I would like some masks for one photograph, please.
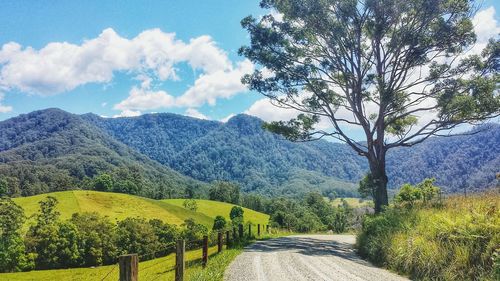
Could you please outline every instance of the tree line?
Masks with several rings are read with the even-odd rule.
[[[62,220],[59,213],[56,209],[58,202],[56,198],[50,196],[39,202],[40,209],[34,216],[34,222],[24,234],[23,226],[26,220],[23,209],[10,198],[4,197],[0,199],[0,272],[8,272],[25,271],[35,269],[51,269],[75,267],[86,267],[112,264],[116,262],[119,255],[130,253],[137,253],[143,261],[165,255],[173,250],[172,245],[177,239],[182,238],[189,240],[199,240],[210,231],[207,227],[197,223],[191,219],[187,219],[181,227],[155,219],[147,220],[143,218],[130,217],[114,223],[107,217],[102,216],[97,213],[75,213],[69,220]]]

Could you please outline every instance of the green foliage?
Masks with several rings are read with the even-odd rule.
[[[8,190],[8,183],[6,179],[2,177],[0,177],[0,197],[1,197],[7,194]]]
[[[203,236],[208,234],[208,229],[205,225],[198,224],[192,219],[188,219],[183,223],[184,228],[181,234],[181,238],[182,237],[187,241],[192,242],[191,245],[187,245],[188,248],[195,248],[200,245],[201,245],[201,239],[203,239]]]
[[[79,249],[82,260],[81,265],[86,266],[92,266],[108,264],[114,263],[119,252],[116,246],[117,240],[115,225],[106,217],[103,217],[94,212],[95,213],[74,213],[69,221],[74,224],[79,234]]]
[[[149,223],[153,228],[155,235],[157,236],[160,243],[161,244],[160,249],[164,249],[168,252],[173,250],[172,246],[179,238],[181,234],[180,231],[176,225],[167,224],[162,221],[157,219],[149,220]],[[159,251],[161,255],[165,255],[166,252]]]
[[[217,181],[211,184],[209,191],[209,199],[211,200],[230,203],[239,204],[240,198],[240,190],[239,186],[233,183],[221,181]]]
[[[142,218],[127,218],[117,223],[117,246],[121,254],[136,253],[140,256],[146,259],[150,259],[155,256],[155,252],[159,250],[161,245],[159,240],[155,233],[155,230],[152,225]]]
[[[211,228],[215,231],[220,231],[225,229],[226,225],[226,221],[224,217],[222,216],[216,216],[214,220],[213,228]]]
[[[112,177],[108,174],[106,173],[102,173],[94,178],[93,183],[93,188],[98,191],[111,191],[113,188],[113,181]]]
[[[359,187],[358,190],[359,194],[364,198],[365,198],[369,197],[374,198],[374,194],[376,186],[374,183],[371,173],[367,173],[362,179],[359,183]]]
[[[164,113],[130,118],[102,118],[86,115],[86,119],[100,127],[119,140],[151,158],[171,167],[181,173],[206,182],[227,181],[237,183],[243,191],[251,191],[267,195],[284,195],[291,196],[290,188],[303,195],[313,186],[323,189],[335,189],[342,196],[356,196],[354,186],[346,181],[356,180],[365,170],[366,164],[346,147],[337,143],[320,142],[312,144],[294,144],[263,129],[263,120],[247,115],[237,115],[225,123],[189,118],[184,116]],[[185,192],[187,197],[200,198],[199,192]],[[322,159],[318,163],[315,159]]]
[[[414,186],[408,184],[404,184],[394,199],[396,203],[405,205],[406,203],[409,207],[413,207],[416,203],[421,201],[424,204],[426,204],[433,201],[439,193],[440,189],[433,185],[436,179],[425,179],[424,181]]]
[[[243,223],[243,218],[244,210],[239,206],[233,206],[230,212],[230,218],[233,224],[234,225],[238,225],[242,223]]]
[[[196,200],[192,199],[187,199],[183,201],[183,207],[194,212],[198,211],[197,210],[197,204]]]
[[[179,197],[184,196],[184,189],[191,186],[197,194],[206,194],[205,184],[196,181],[181,175],[165,166],[151,160],[109,136],[108,134],[83,118],[57,109],[48,109],[30,113],[0,122],[0,177],[7,181],[7,195],[12,196],[27,196],[43,193],[81,188],[86,189],[109,190],[140,195],[153,198]],[[113,178],[111,190],[109,176]]]
[[[9,198],[0,198],[0,272],[13,272],[32,269],[34,265],[30,255],[26,255],[25,247],[21,231],[25,218],[22,208],[17,205]]]
[[[363,223],[362,229],[357,239],[357,245],[360,254],[375,263],[407,275],[416,280],[498,280],[498,247],[500,240],[500,220],[499,205],[500,199],[498,194],[490,193],[470,197],[466,199],[459,197],[447,198],[443,205],[437,207],[425,206],[411,209],[405,208],[392,207],[379,215],[366,217]]]

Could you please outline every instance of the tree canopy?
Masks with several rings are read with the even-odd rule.
[[[295,119],[268,123],[265,127],[294,141],[312,140],[329,137],[345,142],[360,155],[367,158],[373,183],[376,212],[388,204],[387,189],[386,154],[389,149],[417,144],[432,136],[452,135],[450,130],[464,124],[476,124],[500,114],[500,98],[498,94],[500,41],[493,38],[480,54],[468,54],[476,39],[471,19],[476,9],[473,1],[463,0],[406,1],[400,0],[263,0],[260,5],[275,12],[257,19],[250,16],[242,20],[242,26],[250,33],[251,45],[242,47],[238,52],[262,67],[241,79],[245,84],[269,98],[277,106],[295,110],[299,113]],[[355,139],[348,131],[354,127],[365,133],[362,141]],[[328,130],[317,129],[317,123],[326,121],[332,129]]]

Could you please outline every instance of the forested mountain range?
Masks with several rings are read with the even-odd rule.
[[[93,178],[103,173],[107,173],[115,178],[115,191],[137,194],[150,197],[164,198],[184,195],[187,188],[204,192],[205,184],[185,176],[139,153],[111,137],[100,129],[76,115],[57,109],[48,109],[25,114],[0,122],[0,179],[7,183],[7,193],[14,196],[21,195],[26,196],[41,193],[78,188],[88,188]]]
[[[233,117],[226,123],[191,118],[184,116],[164,113],[127,118],[102,118],[92,114],[83,117],[105,130],[114,137],[150,157],[184,174],[202,181],[221,179],[239,182],[246,191],[256,191],[269,194],[286,192],[293,193],[291,189],[309,186],[321,186],[319,189],[324,191],[328,185],[340,192],[349,193],[340,187],[353,187],[344,182],[357,183],[368,169],[367,162],[344,144],[321,141],[302,143],[293,143],[262,129],[262,121],[258,118],[242,114]],[[461,191],[464,186],[475,190],[496,185],[495,173],[499,171],[500,155],[500,124],[489,124],[475,129],[481,131],[471,135],[442,138],[432,138],[414,147],[390,150],[388,154],[388,172],[390,180],[390,188],[396,188],[405,182],[416,183],[427,177],[436,177],[438,185],[448,192]]]
[[[118,181],[124,178],[127,182],[117,186],[149,197],[162,198],[183,196],[187,193],[206,194],[207,183],[216,180],[225,180],[239,183],[244,191],[270,195],[284,195],[297,196],[313,188],[327,194],[335,193],[340,196],[356,196],[357,183],[368,169],[366,161],[344,144],[319,141],[304,143],[293,143],[262,129],[262,120],[243,114],[235,116],[225,123],[198,119],[169,113],[149,114],[136,117],[116,118],[103,118],[93,114],[75,115],[56,109],[47,109],[26,114],[0,122],[0,176],[8,179],[10,194],[29,195],[74,187],[85,188],[93,178],[102,173],[109,173]],[[478,189],[496,185],[495,174],[500,166],[500,124],[492,124],[478,128],[482,131],[469,136],[449,138],[433,138],[417,146],[389,151],[388,158],[388,168],[391,188],[395,188],[406,182],[415,183],[426,177],[436,177],[438,185],[451,192],[461,191],[463,187]]]

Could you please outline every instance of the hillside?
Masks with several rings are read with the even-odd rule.
[[[291,188],[301,193],[312,188],[323,190],[331,189],[343,196],[356,196],[356,187],[346,181],[356,181],[363,173],[365,169],[364,160],[355,155],[351,150],[343,145],[324,142],[306,143],[293,143],[262,129],[262,121],[255,117],[241,114],[232,118],[226,123],[196,119],[174,114],[160,113],[127,118],[102,118],[92,114],[87,114],[82,117],[105,130],[114,137],[144,154],[184,174],[201,181],[228,180],[240,183],[245,191],[255,191],[269,195],[279,195]]]
[[[123,192],[134,193],[150,197],[164,198],[170,196],[183,196],[187,187],[202,193],[204,184],[182,175],[144,156],[114,139],[100,129],[85,121],[79,115],[74,115],[58,109],[47,109],[26,114],[0,122],[0,176],[8,183],[7,194],[27,196],[47,192],[79,188],[89,188],[89,180],[93,177],[102,173],[114,174],[119,181],[117,185],[122,186]]]
[[[172,198],[185,196],[187,189],[198,198],[206,196],[209,181],[226,180],[239,183],[244,191],[274,196],[300,196],[311,190],[321,191],[325,196],[333,192],[342,197],[355,197],[358,181],[368,169],[365,159],[355,154],[344,144],[319,141],[304,143],[293,143],[262,129],[262,120],[243,114],[233,117],[226,123],[198,119],[174,114],[162,113],[123,118],[102,118],[94,114],[76,115],[56,109],[47,109],[26,114],[0,122],[0,180],[7,183],[7,195],[26,196],[47,192],[74,189],[89,189],[93,178],[102,173],[110,174],[115,181],[114,191],[136,194],[152,198]],[[436,177],[436,183],[447,192],[461,192],[465,186],[480,189],[496,185],[495,175],[500,164],[500,124],[492,124],[475,129],[481,131],[475,134],[452,138],[432,138],[414,147],[389,150],[387,161],[390,188],[396,188],[406,182],[415,183],[426,177]]]
[[[240,183],[246,191],[254,191],[270,195],[290,194],[313,188],[326,190],[310,179],[319,178],[323,185],[335,190],[342,196],[351,196],[359,180],[368,169],[365,159],[357,155],[345,144],[317,141],[305,143],[293,143],[262,129],[262,119],[242,114],[233,117],[226,123],[191,118],[179,115],[159,113],[126,118],[102,118],[92,114],[84,115],[85,119],[102,128],[111,135],[148,156],[186,175],[202,181],[211,181],[217,179],[231,180]],[[387,157],[390,188],[396,188],[406,182],[416,183],[427,177],[436,177],[438,185],[442,186],[445,191],[454,192],[461,190],[465,186],[472,186],[481,189],[495,184],[495,174],[500,164],[500,124],[492,124],[481,127],[482,132],[472,135],[450,138],[432,138],[414,147],[390,150]],[[355,183],[350,185],[345,182]]]
[[[197,200],[199,209],[195,212],[183,208],[182,204],[184,199],[157,200],[125,194],[117,193],[76,190],[72,191],[56,192],[26,197],[14,198],[14,202],[23,208],[26,216],[29,217],[38,211],[39,206],[38,202],[50,195],[58,199],[57,211],[61,213],[62,219],[70,218],[73,213],[90,212],[96,212],[103,216],[107,216],[113,221],[117,221],[122,220],[128,217],[141,217],[147,219],[159,219],[167,223],[172,224],[181,225],[186,219],[191,218],[197,222],[205,225],[211,229],[215,216],[220,215],[225,216],[228,220],[230,210],[234,205],[232,204],[207,200]],[[269,216],[265,214],[244,208],[244,220],[256,223],[267,224]]]
[[[214,219],[217,215],[223,215],[229,222],[230,218],[229,215],[231,210],[234,205],[229,203],[197,199],[197,213],[201,213]],[[247,208],[243,208],[244,212],[244,217],[243,215],[244,222],[250,222],[254,224],[259,224],[264,225],[268,224],[269,219],[269,215],[252,210]],[[160,201],[173,205],[181,207],[183,206],[184,199],[166,199]]]

